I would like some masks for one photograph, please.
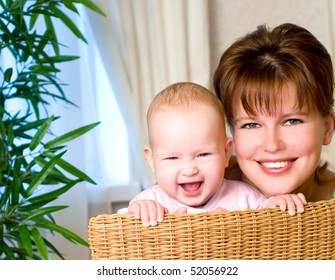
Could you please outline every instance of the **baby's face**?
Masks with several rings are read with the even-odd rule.
[[[210,198],[219,188],[223,182],[225,166],[227,166],[230,155],[232,140],[227,138],[225,132],[225,128],[216,112],[205,106],[200,106],[194,110],[190,110],[178,112],[174,110],[159,112],[152,118],[151,129],[151,141],[152,145],[151,150],[146,153],[148,159],[155,173],[157,181],[160,186],[166,193],[177,201],[183,204],[196,207],[206,203]]]
[[[278,102],[277,110],[271,115],[267,113],[259,112],[254,116],[248,116],[241,104],[235,109],[235,121],[233,131],[236,156],[240,167],[246,179],[245,181],[256,186],[268,197],[275,195],[295,192],[299,188],[299,192],[310,187],[314,179],[314,173],[319,163],[322,146],[330,143],[333,133],[333,125],[332,116],[325,117],[315,111],[308,110],[306,106],[301,109],[297,108],[297,96],[294,87],[286,87],[283,91],[283,102]]]

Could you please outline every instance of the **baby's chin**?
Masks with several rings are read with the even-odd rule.
[[[211,196],[209,197],[193,197],[191,198],[187,197],[180,200],[176,200],[179,201],[181,203],[190,207],[197,208],[203,208],[207,203],[210,200]]]

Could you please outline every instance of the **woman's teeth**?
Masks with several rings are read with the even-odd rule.
[[[288,165],[289,163],[290,165],[290,161],[285,161],[281,162],[261,162],[261,166],[262,165],[268,168],[282,168]]]

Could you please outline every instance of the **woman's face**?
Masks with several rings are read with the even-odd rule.
[[[262,193],[268,197],[281,194],[298,192],[297,191],[306,193],[310,188],[314,181],[314,173],[319,163],[322,146],[330,143],[333,133],[333,114],[323,117],[320,113],[313,111],[308,111],[307,107],[302,109],[296,108],[296,93],[295,88],[287,86],[283,90],[282,102],[278,102],[277,111],[273,114],[263,113],[258,113],[254,116],[248,116],[240,103],[235,110],[235,119],[233,131],[236,157],[240,167],[246,179],[245,181],[259,188]]]

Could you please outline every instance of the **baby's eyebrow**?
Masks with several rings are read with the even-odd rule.
[[[157,153],[156,156],[159,157],[176,157],[179,156],[175,153]]]

